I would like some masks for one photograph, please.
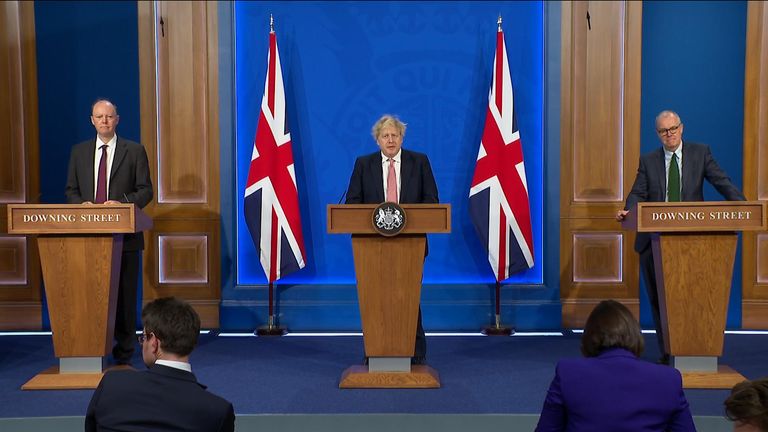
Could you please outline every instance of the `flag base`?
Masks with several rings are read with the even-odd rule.
[[[258,336],[282,336],[287,334],[287,328],[280,326],[263,326],[256,329],[254,333]]]
[[[482,333],[487,336],[509,336],[514,334],[514,329],[510,327],[493,325],[494,326],[489,326],[482,329]]]

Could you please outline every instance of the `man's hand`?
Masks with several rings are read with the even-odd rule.
[[[84,201],[80,204],[85,205],[91,205],[94,204],[90,201]]]
[[[112,200],[108,200],[103,203],[106,205],[122,204],[121,203],[120,201]]]
[[[619,210],[616,215],[616,220],[618,221],[622,221],[626,218],[624,217],[630,212],[626,210]]]

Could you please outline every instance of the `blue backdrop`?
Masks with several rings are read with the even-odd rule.
[[[643,2],[643,19],[641,135],[643,154],[661,146],[654,130],[655,116],[664,109],[676,110],[685,126],[683,139],[710,145],[715,158],[737,187],[742,188],[743,149],[744,79],[745,68],[747,3],[743,1],[709,2]],[[739,327],[741,323],[741,248],[739,243],[729,306],[727,327]],[[640,292],[643,303],[641,320],[644,325],[653,327],[644,287]],[[704,192],[705,200],[723,200],[722,196],[706,181]]]
[[[329,3],[239,2],[235,3],[236,53],[237,195],[242,198],[263,93],[268,46],[269,14],[273,14],[283,71],[308,263],[307,267],[280,280],[285,284],[355,284],[350,236],[326,234],[326,205],[338,203],[347,187],[355,157],[377,150],[369,129],[384,112],[396,114],[409,125],[403,147],[429,154],[442,201],[453,205],[453,225],[451,235],[430,235],[430,255],[426,263],[424,281],[428,284],[492,283],[494,279],[483,248],[468,217],[467,198],[482,131],[494,56],[497,17],[501,12],[515,94],[515,105],[522,139],[532,212],[536,266],[511,278],[509,283],[542,284],[543,272],[542,229],[543,163],[542,127],[543,71],[543,4],[535,2],[349,2]],[[242,199],[237,199],[237,285],[266,284],[266,279],[243,218]]]
[[[40,166],[40,203],[63,203],[66,199],[64,194],[70,150],[72,146],[87,139],[95,138],[96,132],[90,121],[91,105],[97,98],[109,98],[119,107],[120,121],[117,131],[118,135],[134,141],[140,142],[139,77],[137,7],[136,2],[114,1],[93,2],[87,1],[35,2],[35,26],[38,91]],[[43,327],[49,328],[47,309],[44,298]],[[139,300],[137,310],[142,307]],[[143,284],[139,277],[139,287]]]

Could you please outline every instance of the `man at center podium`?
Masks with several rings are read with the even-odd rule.
[[[384,115],[372,126],[372,135],[380,150],[356,159],[346,196],[345,204],[378,204],[386,201],[404,204],[439,203],[437,185],[428,159],[425,154],[401,149],[407,126],[395,116]],[[414,355],[411,364],[426,364],[426,339],[422,324],[421,313],[419,308]]]
[[[97,137],[75,145],[71,151],[65,193],[69,204],[103,204],[132,203],[143,209],[152,199],[153,192],[147,155],[143,146],[135,142],[118,137],[116,133],[119,117],[116,106],[109,100],[99,99],[92,106],[91,122],[97,133]],[[129,364],[135,348],[136,310],[138,279],[141,256],[140,252],[144,247],[143,233],[124,235],[114,330],[116,344],[112,353],[115,364]]]
[[[672,111],[666,110],[658,114],[655,121],[656,133],[663,147],[641,156],[635,181],[626,201],[624,209],[617,212],[616,219],[621,222],[630,210],[639,202],[703,201],[703,182],[705,178],[728,201],[746,200],[741,191],[733,185],[729,177],[719,166],[712,155],[709,146],[682,140],[684,126],[678,114]],[[662,331],[657,288],[650,237],[647,233],[637,233],[635,249],[640,255],[640,263],[651,307],[661,357],[658,363],[669,364],[670,360],[664,341],[665,336]]]

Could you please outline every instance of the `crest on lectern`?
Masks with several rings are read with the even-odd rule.
[[[372,216],[372,220],[374,228],[381,235],[390,237],[399,234],[404,228],[406,224],[406,214],[403,208],[396,203],[390,202],[385,202],[374,209]]]

